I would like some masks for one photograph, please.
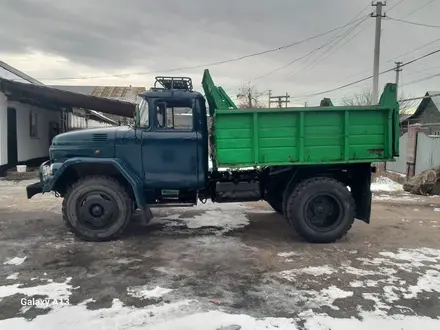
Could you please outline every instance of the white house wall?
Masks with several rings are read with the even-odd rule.
[[[90,119],[88,121],[88,128],[97,128],[106,127],[110,127],[113,125],[97,121]]]
[[[0,91],[0,165],[4,165],[8,162],[7,157],[8,153],[7,152],[7,109],[8,105],[7,104],[7,100],[6,96],[2,93]]]
[[[59,122],[60,111],[53,111],[16,102],[9,102],[8,106],[16,109],[17,119],[17,141],[18,161],[21,162],[37,158],[48,157],[49,141],[49,123],[52,121]],[[30,112],[32,111],[38,112],[38,137],[34,138],[30,137]]]

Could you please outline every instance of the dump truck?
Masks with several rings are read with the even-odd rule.
[[[317,107],[238,109],[222,87],[215,85],[209,72],[205,70],[202,81],[205,96],[193,90],[192,79],[184,77],[157,77],[153,88],[139,95],[142,99],[135,113],[135,123],[128,127],[113,127],[73,131],[57,135],[50,146],[49,159],[39,167],[40,181],[26,187],[28,199],[36,194],[54,192],[56,196],[63,198],[62,209],[63,219],[72,232],[82,239],[92,241],[111,240],[121,235],[136,210],[146,222],[152,217],[151,207],[193,206],[209,200],[215,203],[247,202],[264,200],[285,219],[296,232],[309,242],[328,243],[339,239],[347,233],[356,219],[370,223],[372,195],[370,185],[375,162],[393,161],[399,150],[399,111],[395,84],[390,83],[385,86],[379,104],[371,106],[333,106],[330,99],[326,99]]]

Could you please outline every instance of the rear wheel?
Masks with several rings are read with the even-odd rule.
[[[328,243],[336,241],[347,233],[351,227],[354,220],[355,212],[355,203],[350,192],[343,184],[336,180],[329,178],[311,178],[302,182],[295,188],[286,201],[286,207],[285,211],[288,221],[294,228],[298,234],[310,242],[321,243]]]
[[[63,201],[63,217],[67,225],[74,234],[82,239],[90,241],[104,241],[113,239],[119,236],[126,227],[131,218],[132,213],[133,203],[125,189],[118,181],[110,177],[98,176],[92,176],[81,179],[71,186],[67,192]]]

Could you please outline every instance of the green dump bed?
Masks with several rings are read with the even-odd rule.
[[[202,82],[213,120],[211,131],[211,149],[215,167],[227,167],[231,168],[278,165],[313,165],[339,163],[379,162],[393,160],[393,156],[398,156],[399,144],[399,112],[395,84],[387,84],[378,105],[365,107],[343,107],[339,106],[271,109],[238,109],[221,87],[215,87],[207,69]]]

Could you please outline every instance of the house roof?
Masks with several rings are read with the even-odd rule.
[[[86,109],[99,111],[103,113],[126,117],[132,117],[136,107],[136,105],[132,103],[95,96],[81,94],[40,85],[18,82],[2,78],[0,78],[0,91],[6,94],[10,98],[14,100],[30,104],[38,105],[46,107],[77,107]]]
[[[66,91],[87,95],[117,100],[136,104],[140,103],[141,99],[138,95],[146,91],[145,87],[136,87],[106,86],[75,86],[55,85],[51,85],[51,87]]]
[[[426,92],[425,97],[421,102],[414,113],[409,117],[406,119],[409,120],[414,119],[420,116],[423,112],[430,101],[431,101],[431,99],[438,111],[440,111],[440,91],[430,91]],[[438,96],[428,97],[432,95],[436,95]]]

